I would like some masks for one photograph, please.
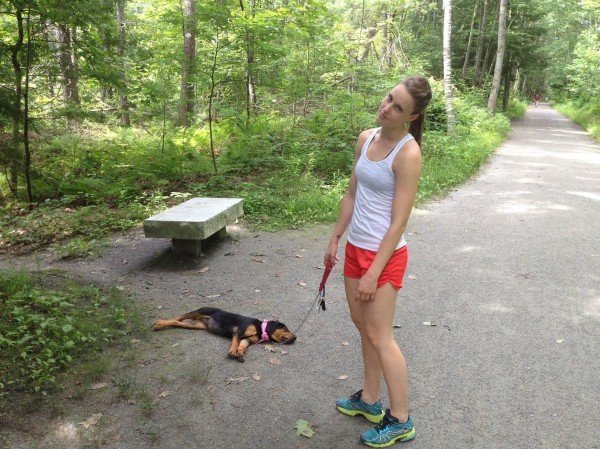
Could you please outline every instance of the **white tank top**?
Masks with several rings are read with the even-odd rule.
[[[381,242],[391,223],[392,204],[395,191],[395,177],[392,166],[395,157],[402,148],[404,144],[414,138],[410,133],[397,144],[386,158],[381,161],[370,161],[367,156],[367,149],[380,128],[376,128],[363,145],[360,156],[355,168],[355,175],[357,179],[357,187],[353,214],[348,235],[348,241],[356,247],[372,251],[378,251]],[[403,234],[395,249],[401,248],[407,244]]]

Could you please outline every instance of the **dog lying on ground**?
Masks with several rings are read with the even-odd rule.
[[[244,363],[246,351],[249,345],[257,343],[268,342],[291,344],[296,340],[296,336],[284,324],[274,320],[262,320],[224,311],[218,308],[204,307],[173,319],[157,320],[153,329],[157,331],[170,326],[196,330],[207,330],[212,333],[225,337],[231,338],[231,344],[227,356]]]

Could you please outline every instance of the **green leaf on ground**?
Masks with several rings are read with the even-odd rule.
[[[297,435],[305,436],[306,437],[311,438],[315,433],[311,426],[309,422],[302,419],[299,419],[296,424],[295,428],[297,429]]]

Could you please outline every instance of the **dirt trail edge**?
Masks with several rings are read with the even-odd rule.
[[[600,448],[600,356],[600,240],[596,231],[600,214],[600,148],[581,129],[544,104],[514,123],[510,136],[476,178],[442,200],[415,210],[407,232],[410,260],[398,308],[395,332],[409,364],[411,409],[418,438],[407,444],[412,448]],[[88,391],[83,398],[65,399],[61,417],[49,419],[43,410],[29,417],[0,421],[0,447],[15,449],[146,448],[362,448],[357,436],[371,425],[365,420],[345,416],[335,411],[334,401],[361,388],[361,365],[358,338],[345,304],[340,264],[332,272],[327,285],[327,312],[313,312],[299,333],[297,342],[290,346],[250,346],[244,364],[226,358],[228,341],[207,333],[177,329],[150,332],[143,341],[131,341],[131,350],[115,356],[115,371],[104,380],[106,388]],[[145,239],[140,228],[116,238],[102,258],[65,262],[44,251],[35,258],[1,258],[0,265],[27,265],[45,270],[61,270],[92,283],[117,286],[143,307],[148,329],[155,319],[171,317],[207,305],[262,318],[276,318],[295,330],[313,302],[322,274],[322,257],[331,227],[323,226],[297,231],[254,233],[232,225],[228,238],[207,248],[201,259],[187,260],[171,256],[168,241]],[[297,421],[308,420],[316,434],[310,437],[296,435]]]

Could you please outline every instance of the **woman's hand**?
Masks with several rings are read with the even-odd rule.
[[[356,289],[354,293],[356,301],[361,301],[365,302],[374,301],[377,288],[377,284],[378,278],[371,275],[367,272],[359,281]]]
[[[337,243],[329,243],[329,244],[326,251],[324,255],[324,266],[331,265],[333,268],[340,259],[337,255],[338,246]]]

